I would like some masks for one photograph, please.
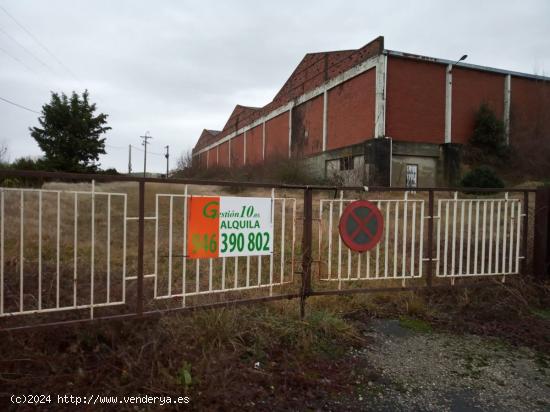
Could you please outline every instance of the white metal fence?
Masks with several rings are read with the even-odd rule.
[[[93,184],[92,191],[76,191],[44,190],[25,188],[0,188],[0,316],[54,312],[72,309],[89,309],[92,318],[94,308],[125,303],[126,249],[126,225],[127,195],[123,193],[111,193],[95,192]],[[113,225],[113,203],[117,203],[116,221]],[[118,235],[113,237],[116,228]]]
[[[137,279],[134,270],[135,244],[128,245],[127,239],[139,218],[128,215],[128,194],[96,191],[93,182],[91,191],[73,191],[21,188],[0,188],[0,317],[81,309],[87,309],[93,319],[95,308],[126,304],[126,283]],[[338,199],[320,199],[317,258],[319,279],[324,282],[337,282],[339,288],[352,286],[354,281],[377,280],[413,280],[426,276],[428,221],[433,218],[433,261],[436,277],[453,279],[462,277],[517,274],[520,269],[523,213],[521,201],[507,197],[492,198],[446,198],[437,200],[433,217],[426,212],[427,202],[424,198],[405,192],[401,199],[370,199],[380,209],[384,222],[384,231],[377,246],[366,253],[355,253],[344,246],[338,232],[338,223],[344,208],[355,199],[345,199],[342,191]],[[295,198],[276,197],[272,189],[274,248],[272,255],[191,260],[186,257],[188,188],[185,184],[183,193],[160,193],[155,195],[154,214],[145,217],[148,227],[146,236],[151,248],[144,254],[147,270],[144,274],[148,303],[180,299],[182,306],[193,305],[199,297],[210,296],[223,300],[231,292],[265,291],[264,296],[270,296],[294,280],[297,246],[297,202]]]
[[[424,200],[410,199],[406,193],[403,199],[394,199],[386,200],[370,199],[380,210],[384,220],[384,231],[382,237],[376,247],[369,251],[362,253],[353,252],[344,245],[339,235],[338,226],[339,220],[345,207],[356,199],[344,199],[341,191],[339,199],[321,199],[319,209],[318,250],[320,279],[324,281],[336,281],[341,289],[343,281],[392,279],[404,279],[421,277],[423,272],[423,252],[424,238],[425,204]]]
[[[258,289],[268,289],[271,297],[274,287],[290,283],[294,280],[294,273],[296,246],[296,199],[275,197],[275,191],[271,192],[272,204],[272,218],[274,230],[274,252],[268,256],[229,257],[200,259],[186,259],[187,220],[183,218],[187,213],[189,196],[186,186],[184,194],[156,194],[155,219],[155,260],[153,276],[155,280],[154,293],[156,299],[182,298],[182,304],[186,305],[186,297]]]
[[[342,191],[338,199],[321,199],[319,203],[318,249],[319,277],[321,281],[338,282],[338,289],[342,288],[343,282],[368,280],[401,279],[403,284],[408,279],[425,277],[427,265],[427,225],[430,218],[425,209],[426,201],[418,198],[410,198],[406,191],[402,199],[368,199],[380,209],[384,222],[384,232],[376,247],[364,253],[354,252],[344,246],[338,231],[339,220],[346,206],[357,199],[344,199]],[[478,199],[459,199],[457,194],[452,199],[439,199],[433,218],[435,235],[434,252],[435,273],[438,278],[450,278],[452,283],[457,277],[519,274],[521,256],[522,222],[523,218],[521,200],[509,198],[506,192],[504,198]]]
[[[437,217],[436,262],[436,277],[459,277],[518,274],[520,266],[521,235],[522,226],[521,222],[523,217],[521,200],[515,199],[510,199],[506,193],[505,198],[487,199],[458,199],[457,195],[451,199],[439,199],[437,205]]]
[[[128,197],[126,193],[97,192],[93,183],[91,191],[71,191],[23,188],[0,188],[0,317],[81,309],[88,309],[93,319],[95,308],[125,304],[127,282],[137,280],[137,274],[127,275],[128,246],[127,241],[129,231],[138,220],[136,216],[128,216]],[[155,228],[147,233],[154,236],[154,251],[144,254],[146,265],[153,266],[151,272],[143,274],[145,279],[153,279],[154,285],[150,294],[155,299],[181,298],[184,306],[187,297],[266,288],[271,297],[274,288],[293,282],[296,250],[296,199],[279,197],[272,191],[274,234],[274,252],[269,256],[257,256],[211,259],[186,259],[187,220],[188,190],[186,185],[184,194],[155,194],[155,214],[144,218]]]

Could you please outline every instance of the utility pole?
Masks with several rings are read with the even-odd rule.
[[[131,174],[132,170],[131,155],[131,150],[132,146],[130,144],[129,146],[128,163],[128,174]]]
[[[148,130],[145,134],[145,135],[139,137],[143,140],[142,144],[144,147],[144,162],[143,177],[146,177],[146,170],[147,150],[147,145],[149,144],[148,139],[152,139],[152,136],[149,135],[149,131]]]
[[[166,147],[165,145],[166,152],[165,156],[166,160],[166,177],[168,180],[169,170],[169,145],[167,145]]]

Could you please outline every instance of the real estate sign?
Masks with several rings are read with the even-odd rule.
[[[239,256],[247,256],[270,255],[273,250],[273,237],[272,198],[242,197],[190,197],[189,202],[187,245],[187,256],[194,259]]]

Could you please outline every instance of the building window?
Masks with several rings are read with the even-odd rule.
[[[346,157],[340,158],[340,170],[343,171],[348,170],[352,170],[354,167],[354,161],[353,156],[348,156]]]
[[[406,167],[406,187],[409,188],[414,188],[418,187],[418,165],[414,164],[407,164]]]

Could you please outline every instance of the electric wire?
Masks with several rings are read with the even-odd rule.
[[[24,26],[12,15],[6,10],[7,9],[0,4],[0,9],[2,9],[5,14],[12,20],[30,37],[47,53],[62,67],[76,80],[78,81],[78,79],[74,73],[70,70],[68,66],[63,63],[60,59],[33,34]]]
[[[28,111],[33,113],[40,114],[40,112],[34,110],[19,104],[7,99],[0,97],[0,101],[1,100],[7,103],[20,108]]]

